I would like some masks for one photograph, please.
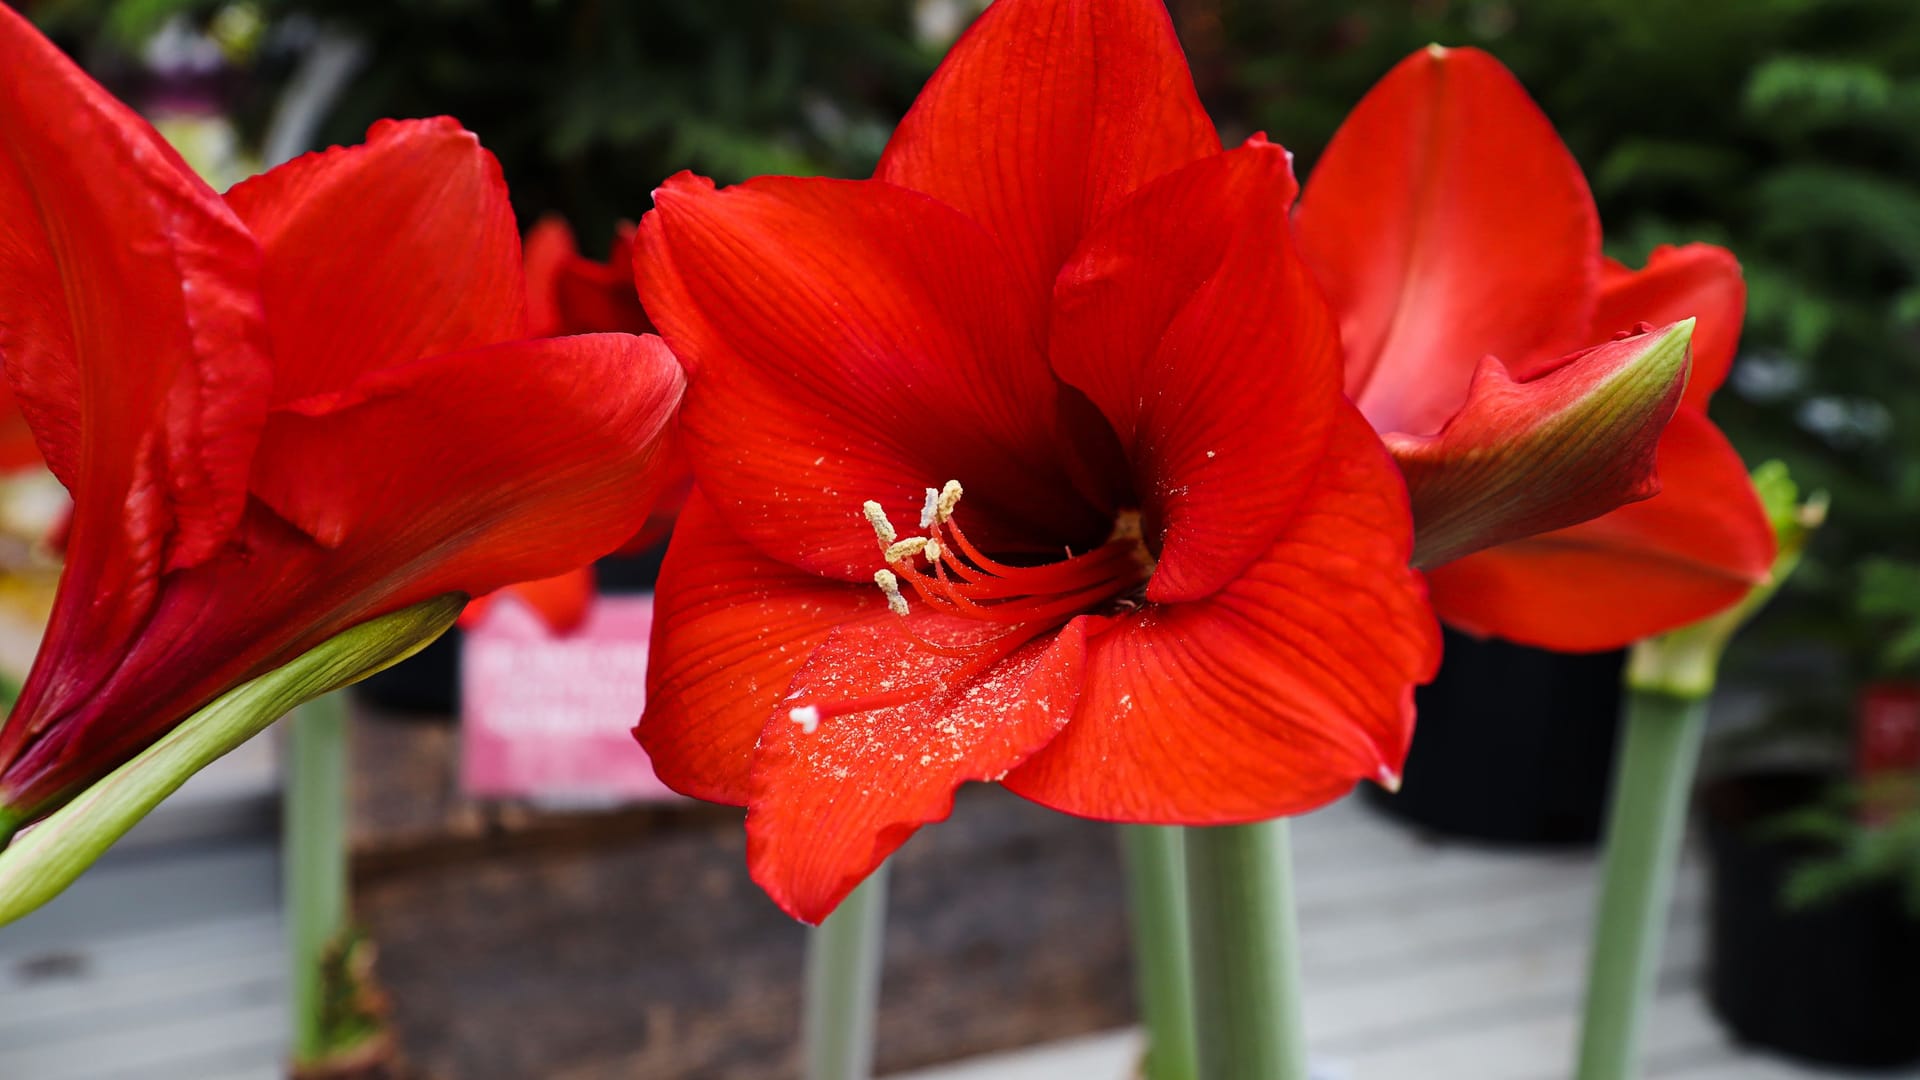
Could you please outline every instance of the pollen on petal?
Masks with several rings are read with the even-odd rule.
[[[804,734],[813,734],[818,728],[821,718],[820,710],[815,706],[810,705],[794,708],[789,711],[789,718],[795,723],[799,724]]]

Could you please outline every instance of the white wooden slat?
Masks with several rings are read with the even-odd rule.
[[[197,1080],[207,1058],[216,1054],[276,1061],[287,1037],[286,1010],[279,1001],[267,1001],[200,1015],[167,1016],[140,1025],[98,1029],[73,1038],[18,1047],[0,1047],[0,1075],[12,1080],[102,1080],[134,1074],[152,1080]],[[228,1060],[221,1068],[244,1067],[242,1061]]]
[[[282,996],[290,973],[282,945],[277,936],[265,948],[215,958],[182,953],[176,965],[115,977],[93,976],[63,980],[12,1000],[0,999],[0,1046],[33,1038],[46,1038],[48,1032],[64,1027],[76,1028],[111,1026],[124,1020],[136,1020],[143,1012],[168,1011],[184,1000],[195,1000],[202,1007],[207,996],[237,994],[244,1000],[276,999]]]
[[[108,935],[82,942],[35,946],[34,941],[23,941],[21,947],[0,954],[0,1023],[20,1000],[44,992],[56,992],[68,982],[102,982],[142,978],[174,969],[185,958],[236,961],[259,955],[278,956],[285,946],[281,918],[277,910],[258,914],[171,926],[149,932]],[[38,974],[48,966],[72,972],[71,976]]]

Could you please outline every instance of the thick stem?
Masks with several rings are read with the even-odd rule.
[[[1185,839],[1193,957],[1194,1005],[1198,1035],[1199,1074],[1202,1080],[1308,1080],[1300,979],[1297,918],[1291,881],[1289,827],[1284,819],[1256,824],[1188,829]]]
[[[883,863],[819,926],[808,933],[803,1036],[807,1080],[867,1080],[871,1078],[884,932],[888,866]]]
[[[1598,910],[1595,917],[1578,1080],[1629,1080],[1637,1074],[1640,1035],[1654,986],[1686,818],[1687,806],[1705,725],[1706,699],[1637,689],[1629,691],[1622,745],[1614,783]]]
[[[292,964],[291,995],[294,1061],[300,1065],[322,1061],[330,1050],[326,1017],[327,988],[325,975],[328,950],[342,942],[348,916],[347,831],[348,795],[347,783],[348,711],[344,693],[336,692],[302,706],[290,720],[287,750],[287,775],[283,816],[284,885]]]
[[[1183,831],[1176,827],[1130,825],[1121,827],[1128,878],[1138,1001],[1147,1040],[1144,1073],[1146,1080],[1195,1080],[1197,1073]]]

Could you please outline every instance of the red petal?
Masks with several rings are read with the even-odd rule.
[[[484,594],[511,583],[550,577],[603,555],[631,535],[646,514],[661,444],[682,384],[680,370],[657,338],[591,335],[499,346],[441,357],[367,376],[349,394],[308,400],[306,413],[277,412],[263,435],[255,483],[263,498],[309,520],[301,527],[339,542],[324,548],[255,501],[233,547],[214,560],[166,577],[153,613],[131,648],[106,651],[107,675],[96,673],[103,653],[87,625],[52,626],[0,746],[0,805],[30,807],[101,775],[218,694],[371,617],[448,593]]]
[[[1147,596],[1156,601],[1195,600],[1223,586],[1271,547],[1314,477],[1326,452],[1329,420],[1341,395],[1338,332],[1331,314],[1288,240],[1287,211],[1295,190],[1287,152],[1258,138],[1244,147],[1195,163],[1153,182],[1097,225],[1059,277],[1052,328],[1052,360],[1062,379],[1084,391],[1112,423],[1134,471],[1134,486],[1153,528],[1166,530]]]
[[[786,695],[794,673],[836,626],[865,619],[892,618],[878,589],[824,579],[768,557],[732,532],[697,487],[681,516],[659,577],[648,675],[647,708],[635,732],[660,778],[677,791],[705,800],[740,805],[748,803],[751,753],[768,718]]]
[[[1413,726],[1412,687],[1432,677],[1441,644],[1419,575],[1407,568],[1411,522],[1397,472],[1363,418],[1343,408],[1322,468],[1283,537],[1239,579],[1207,599],[1189,604],[1152,604],[1089,642],[1086,687],[1067,730],[1004,779],[1009,790],[1066,812],[1111,820],[1196,824],[1260,820],[1305,811],[1337,798],[1361,778],[1389,780],[1401,767]]]
[[[505,595],[529,606],[553,632],[565,634],[577,629],[586,618],[596,594],[596,576],[592,566],[588,565],[556,576],[511,585],[470,602],[460,615],[458,625],[464,629],[479,625],[495,602]]]
[[[478,595],[500,586],[555,575],[608,553],[641,527],[661,479],[657,469],[683,382],[679,367],[658,338],[603,334],[519,342],[441,356],[371,373],[340,393],[316,395],[275,412],[263,434],[253,489],[264,502],[326,546],[411,552],[408,561],[444,549],[465,549],[465,558],[481,563],[502,560],[489,585],[470,580],[462,590]],[[503,515],[486,509],[493,506],[542,506],[541,514]],[[488,543],[475,545],[475,521],[488,523]]]
[[[33,432],[5,380],[0,380],[0,471],[11,471],[45,463]],[[5,357],[6,345],[0,342],[0,357]]]
[[[960,783],[997,779],[1049,741],[1068,721],[1079,693],[1086,645],[1083,620],[1075,620],[1053,635],[1030,642],[985,672],[948,690],[899,706],[831,716],[804,726],[779,708],[766,725],[754,757],[748,829],[748,860],[754,878],[782,908],[801,920],[817,923],[921,825],[947,818]],[[809,660],[794,679],[790,701],[809,693],[884,686],[905,667],[954,662],[930,653],[903,632],[900,619],[837,631]]]
[[[9,383],[49,465],[77,497],[56,626],[87,618],[91,646],[107,655],[144,615],[157,574],[205,561],[227,541],[243,513],[247,473],[265,408],[270,379],[257,294],[261,255],[241,224],[147,124],[101,89],[10,8],[0,11],[0,303],[0,350]]]
[[[257,235],[266,255],[265,292],[273,343],[276,404],[342,388],[368,372],[434,355],[517,339],[526,336],[525,294],[520,243],[500,168],[473,135],[448,118],[416,121],[380,121],[369,130],[366,144],[306,155],[232,188],[227,201]]]
[[[529,319],[533,335],[543,336],[599,332],[645,333],[654,330],[639,302],[633,275],[632,226],[619,229],[606,264],[580,256],[571,231],[562,218],[547,216],[526,237],[526,273]]]
[[[1693,364],[1685,395],[1686,403],[1704,409],[1711,395],[1720,387],[1732,365],[1744,316],[1746,291],[1738,260],[1725,248],[1698,243],[1679,247],[1656,247],[1644,269],[1634,271],[1609,261],[1603,274],[1599,308],[1593,320],[1591,338],[1598,341],[1643,322],[1659,325],[1691,317],[1698,320],[1693,339]]]
[[[1433,434],[1461,405],[1474,367],[1487,355],[1497,355],[1518,371],[1591,342],[1585,336],[1594,305],[1600,233],[1596,210],[1581,171],[1544,116],[1505,67],[1479,50],[1432,47],[1413,54],[1376,85],[1349,116],[1310,175],[1295,219],[1301,248],[1340,316],[1347,355],[1347,390],[1379,431]]]
[[[1681,325],[1624,338],[1563,359],[1558,368],[1518,383],[1496,357],[1484,360],[1460,412],[1435,436],[1386,435],[1386,442],[1407,481],[1416,519],[1415,565],[1431,568],[1484,548],[1585,521],[1658,492],[1654,457],[1664,429],[1679,403],[1687,379],[1689,326]]]
[[[1218,137],[1200,102],[1168,13],[1160,0],[1001,0],[990,7],[951,50],[891,139],[875,177],[934,195],[986,225],[1014,255],[1016,276],[1024,288],[1044,294],[1064,260],[1095,221],[1147,181],[1220,149]]]
[[[548,215],[541,218],[525,236],[523,246],[525,272],[527,325],[530,336],[556,336],[566,333],[557,302],[557,282],[568,263],[579,257],[574,236],[566,220],[556,215]]]
[[[1769,573],[1775,551],[1774,536],[1738,455],[1701,411],[1685,405],[1675,415],[1658,449],[1661,494],[1581,525],[1482,552],[1433,571],[1431,583],[1435,607],[1448,623],[1467,631],[1563,651],[1606,651],[1699,620],[1739,600]]]
[[[883,563],[861,504],[877,499],[898,519],[918,514],[924,489],[958,478],[967,490],[968,534],[989,549],[1058,551],[1069,543],[1083,550],[1105,540],[1112,523],[1075,498],[1053,441],[1056,383],[1037,344],[1041,313],[1008,285],[999,251],[976,224],[925,196],[877,182],[765,179],[718,191],[683,175],[661,189],[640,230],[642,298],[693,377],[681,422],[696,478],[733,529],[764,551],[805,569],[864,583]]]

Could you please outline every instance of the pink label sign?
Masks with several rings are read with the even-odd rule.
[[[678,798],[658,780],[630,731],[642,711],[652,609],[651,595],[597,597],[584,624],[569,635],[554,634],[530,609],[509,595],[490,607],[480,624],[466,631],[462,659],[462,784],[467,793],[480,797],[526,798],[550,803],[587,804]]]

